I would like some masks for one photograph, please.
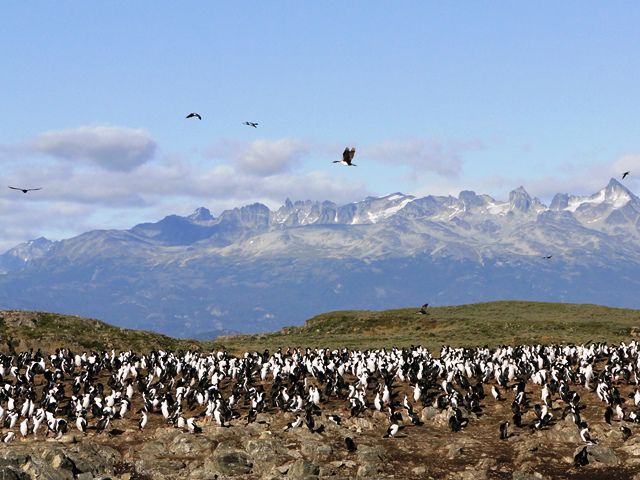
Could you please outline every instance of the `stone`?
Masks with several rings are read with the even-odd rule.
[[[225,475],[243,475],[251,472],[253,465],[246,453],[237,451],[235,452],[231,452],[223,453],[215,457],[215,464],[220,472]]]
[[[606,447],[601,445],[587,445],[587,451],[589,455],[589,461],[594,460],[597,462],[607,465],[614,466],[619,464],[619,460],[611,448]],[[580,446],[573,454],[577,454],[581,449]]]
[[[292,479],[301,479],[305,478],[309,476],[316,476],[319,474],[320,470],[319,466],[312,463],[308,461],[302,459],[298,459],[290,467],[287,472],[287,476]]]

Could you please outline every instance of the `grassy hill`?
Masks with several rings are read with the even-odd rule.
[[[49,351],[62,346],[77,350],[130,349],[140,352],[147,352],[152,349],[201,349],[224,348],[234,352],[292,347],[369,348],[416,345],[420,344],[437,351],[443,343],[458,346],[539,343],[582,343],[590,340],[612,342],[627,341],[640,335],[640,310],[612,308],[594,305],[511,301],[494,302],[447,307],[429,308],[429,315],[418,315],[415,308],[380,311],[338,311],[325,313],[312,318],[301,327],[287,327],[275,333],[221,337],[214,342],[176,339],[156,333],[115,327],[94,319],[40,312],[0,311],[0,350],[38,348]]]
[[[420,344],[432,349],[437,349],[444,344],[461,346],[538,343],[579,343],[591,341],[617,342],[631,339],[637,332],[640,337],[640,310],[613,308],[595,305],[512,301],[493,302],[446,307],[429,308],[429,315],[418,315],[416,308],[381,311],[338,311],[321,314],[309,320],[302,327],[287,327],[275,333],[218,338],[216,345],[232,350],[275,348],[290,346],[369,348],[416,345]]]
[[[43,351],[50,352],[62,346],[74,350],[134,350],[138,352],[147,352],[156,348],[167,349],[194,348],[202,347],[199,342],[188,340],[180,340],[156,333],[115,327],[97,320],[68,315],[40,312],[14,311],[0,311],[0,351],[7,352],[13,348],[18,351],[41,348]]]

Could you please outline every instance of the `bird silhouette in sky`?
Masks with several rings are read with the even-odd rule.
[[[356,166],[358,165],[352,163],[355,153],[355,148],[348,149],[350,147],[346,147],[343,153],[343,159],[341,160],[336,160],[332,162],[335,163],[340,163],[347,166]]]
[[[258,124],[257,122],[252,122],[246,121],[248,122],[244,122],[244,125],[250,126],[254,128],[257,128]]]
[[[198,120],[202,120],[202,118],[200,114],[193,112],[189,114],[185,117],[186,119],[193,118],[197,118]]]
[[[8,188],[15,190],[21,191],[26,194],[27,193],[30,191],[35,191],[40,190],[44,187],[34,188],[22,188],[10,186]]]
[[[623,173],[622,177],[623,181],[630,173],[630,171],[627,171]]]

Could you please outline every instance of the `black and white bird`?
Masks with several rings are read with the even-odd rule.
[[[632,430],[625,426],[621,426],[620,429],[622,433],[623,438],[623,442],[627,440],[632,434]]]
[[[15,440],[15,434],[13,431],[9,431],[2,435],[1,439],[2,443],[9,443]]]
[[[327,414],[327,419],[339,426],[341,425],[341,419],[338,415],[332,414],[328,415]]]
[[[597,442],[597,441],[591,438],[588,427],[584,422],[580,431],[580,436],[583,442],[590,444],[598,443]]]
[[[23,192],[25,194],[31,191],[36,191],[44,189],[42,188],[44,187],[32,188],[26,188],[9,186],[8,188],[19,191]]]
[[[200,114],[193,112],[189,114],[184,118],[188,119],[193,118],[197,118],[198,120],[202,120],[202,118]]]
[[[398,432],[399,431],[399,427],[397,423],[392,423],[388,428],[384,436],[382,437],[385,438],[394,437]]]
[[[345,443],[346,447],[349,452],[355,452],[357,449],[357,447],[354,441],[351,437],[346,437],[345,439]]]
[[[627,171],[623,173],[622,177],[623,181],[631,172],[629,171]]]
[[[195,419],[192,417],[188,419],[187,420],[186,425],[189,432],[190,433],[195,434],[202,433],[202,428],[195,423]]]
[[[491,389],[491,393],[495,400],[499,400],[498,401],[502,399],[500,392],[496,386],[494,385],[492,385]]]
[[[588,460],[588,456],[587,447],[585,446],[574,457],[574,466],[579,467],[585,466],[589,463]]]
[[[358,165],[352,163],[352,161],[355,155],[355,148],[348,149],[350,147],[346,147],[343,153],[343,157],[342,160],[336,160],[331,163],[340,163],[347,166],[356,166]]]
[[[500,423],[500,438],[501,440],[505,440],[507,439],[509,435],[508,431],[509,423],[508,421],[503,421],[505,422]]]
[[[427,303],[423,304],[418,312],[417,312],[418,314],[427,315],[428,313],[427,309],[429,305],[430,304]]]
[[[297,415],[295,420],[291,422],[290,422],[285,426],[283,430],[286,431],[293,428],[299,428],[304,422],[302,416],[298,415]]]
[[[143,430],[145,427],[148,421],[148,417],[145,411],[142,411],[141,413],[141,417],[139,420],[138,424],[139,430]]]
[[[244,125],[250,126],[256,129],[259,124],[257,122],[253,122],[248,121],[244,122]]]

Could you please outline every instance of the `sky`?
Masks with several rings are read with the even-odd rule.
[[[498,2],[358,1],[299,2],[295,1],[180,2],[154,1],[129,2],[0,2],[0,53],[3,65],[0,77],[0,252],[40,235],[57,241],[92,229],[127,228],[172,214],[187,215],[202,205],[217,215],[224,210],[260,201],[275,209],[286,200],[331,200],[341,204],[396,192],[418,195],[456,195],[465,189],[502,199],[519,186],[548,203],[555,193],[592,194],[629,169],[624,185],[637,194],[640,190],[640,28],[640,3],[630,1]],[[355,169],[336,164],[346,146],[356,147]],[[7,186],[43,189],[26,195]],[[190,111],[202,114],[202,120],[184,118]],[[243,125],[246,120],[260,123],[256,129]]]

